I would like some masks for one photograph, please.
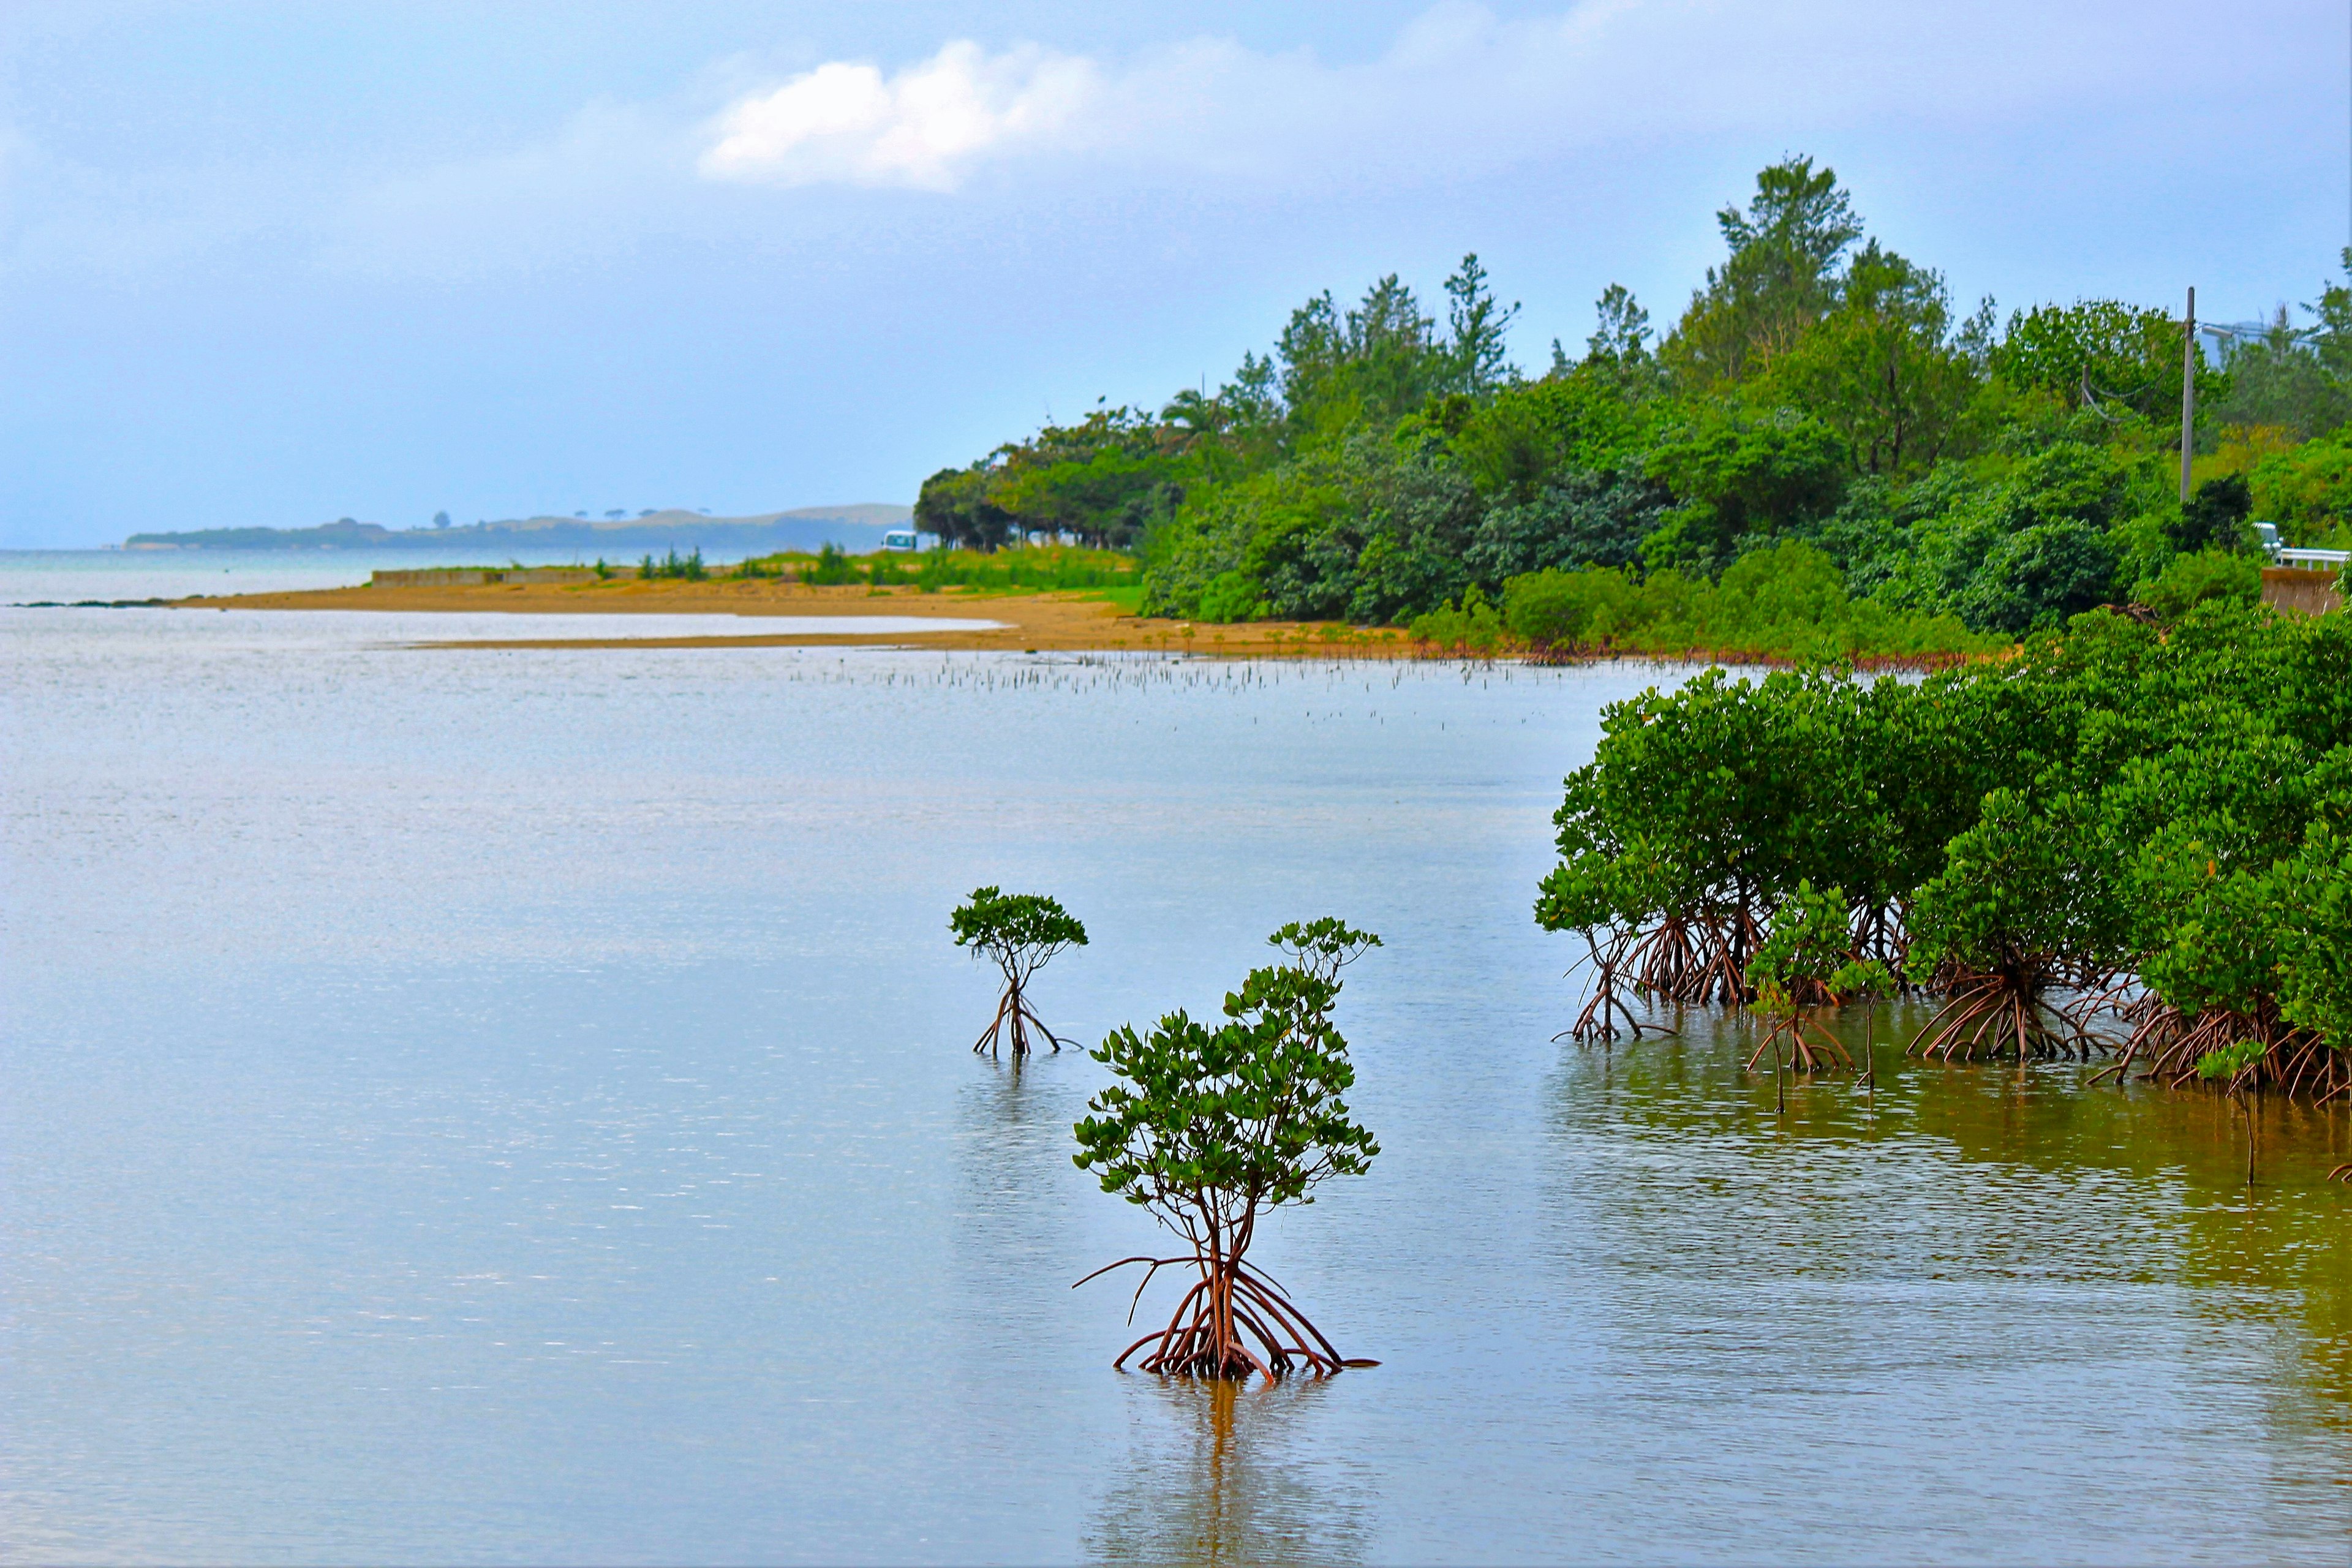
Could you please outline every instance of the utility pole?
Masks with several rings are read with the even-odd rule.
[[[2180,502],[2185,508],[2190,500],[2195,404],[2194,373],[2197,360],[2196,339],[2195,296],[2193,286],[2188,289],[2184,350],[2184,384],[2181,417]]]

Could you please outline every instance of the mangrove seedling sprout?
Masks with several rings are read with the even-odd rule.
[[[1767,1032],[1747,1064],[1751,1070],[1769,1050],[1774,1058],[1777,1080],[1780,1073],[1784,1040],[1794,1064],[1809,1071],[1829,1061],[1851,1067],[1851,1058],[1842,1044],[1812,1016],[1819,1005],[1836,1000],[1831,979],[1847,971],[1851,958],[1845,897],[1836,888],[1817,891],[1801,879],[1793,893],[1777,912],[1748,965],[1745,979],[1754,994],[1753,1006],[1767,1019]]]
[[[1032,1031],[1057,1051],[1065,1041],[1047,1027],[1030,1006],[1024,992],[1033,974],[1060,951],[1088,942],[1083,925],[1051,897],[1033,894],[1004,894],[995,886],[979,888],[950,917],[956,943],[996,962],[1003,973],[1005,984],[993,1020],[974,1043],[973,1053],[997,1054],[1000,1041],[1008,1037],[1015,1059],[1030,1053]]]
[[[2256,1130],[2252,1109],[2245,1091],[2250,1069],[2268,1052],[2268,1041],[2251,1037],[2201,1056],[2196,1068],[2199,1078],[2207,1080],[2221,1080],[2245,1121],[2247,1141],[2247,1186],[2256,1184]]]
[[[1861,1081],[1874,1106],[1875,1068],[1874,1041],[1874,1010],[1877,998],[1895,990],[1895,982],[1885,964],[1875,959],[1856,959],[1846,963],[1829,977],[1825,985],[1841,1003],[1859,999],[1864,1003],[1864,1062]]]
[[[1143,1036],[1123,1026],[1092,1054],[1119,1079],[1096,1096],[1076,1129],[1078,1167],[1097,1173],[1103,1189],[1142,1207],[1191,1245],[1190,1257],[1123,1258],[1086,1279],[1131,1264],[1147,1265],[1135,1301],[1160,1267],[1191,1267],[1197,1275],[1164,1328],[1140,1338],[1116,1359],[1115,1367],[1150,1345],[1140,1369],[1153,1373],[1240,1380],[1254,1372],[1275,1381],[1301,1367],[1316,1378],[1374,1362],[1343,1357],[1276,1285],[1244,1261],[1259,1215],[1282,1205],[1312,1203],[1314,1188],[1332,1176],[1363,1174],[1379,1150],[1372,1135],[1353,1121],[1342,1096],[1355,1080],[1345,1041],[1332,1023],[1341,968],[1380,940],[1331,919],[1286,925],[1268,939],[1288,961],[1254,970],[1223,1005],[1226,1022],[1213,1027],[1175,1011]]]

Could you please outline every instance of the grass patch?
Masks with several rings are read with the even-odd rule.
[[[747,561],[734,572],[738,577],[785,577],[814,584],[912,585],[927,593],[954,588],[982,595],[1082,591],[1094,592],[1130,611],[1141,600],[1140,578],[1136,558],[1120,552],[1068,546],[1029,546],[986,552],[964,550],[910,552],[883,552],[855,557],[828,543],[818,552],[787,552]]]

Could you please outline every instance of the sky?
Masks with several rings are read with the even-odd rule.
[[[1579,350],[1603,288],[1622,281],[1666,324],[1723,251],[1714,215],[1779,156],[1801,152],[1834,167],[1874,236],[1943,273],[1960,309],[2108,296],[2237,321],[2316,298],[2352,232],[2352,8],[2342,3],[1891,5],[1882,0],[1126,4],[539,0],[177,4],[4,0],[0,44],[0,548],[95,547],[143,530],[490,518],[683,505],[730,515],[853,501],[911,501],[924,476],[1104,400],[1155,407],[1182,385],[1215,387],[1315,292],[1349,299],[1391,270],[1433,300],[1465,253],[1476,252],[1517,317],[1513,357],[1539,371],[1554,337]]]

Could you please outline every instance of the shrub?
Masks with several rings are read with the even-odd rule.
[[[845,585],[859,582],[862,574],[845,552],[830,541],[823,544],[815,560],[803,574],[803,581],[814,585]]]
[[[1490,657],[1502,648],[1507,636],[1501,615],[1475,584],[1466,589],[1460,605],[1448,605],[1413,618],[1409,626],[1410,635],[1418,642],[1429,644],[1444,650]]]
[[[2138,583],[2132,597],[2168,621],[2178,619],[2193,605],[2214,601],[2250,605],[2259,601],[2261,594],[2261,566],[2253,557],[2221,548],[2177,556],[2156,579]]]
[[[1262,608],[1256,584],[1240,571],[1226,571],[1212,580],[1201,595],[1196,618],[1215,623],[1231,623],[1253,619]]]

